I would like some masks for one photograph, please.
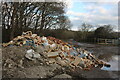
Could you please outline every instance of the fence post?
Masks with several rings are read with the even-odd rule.
[[[99,38],[97,38],[97,42],[99,45]]]
[[[107,44],[107,39],[105,39],[105,44]]]

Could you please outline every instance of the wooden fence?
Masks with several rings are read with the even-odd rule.
[[[97,41],[98,44],[112,44],[116,45],[119,44],[119,40],[117,39],[106,39],[98,38]]]

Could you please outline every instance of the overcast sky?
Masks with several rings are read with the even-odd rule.
[[[72,30],[78,30],[78,27],[80,27],[82,23],[85,23],[83,22],[88,23],[94,25],[93,29],[96,29],[97,28],[97,24],[98,25],[110,24],[114,26],[114,30],[117,31],[118,31],[118,1],[120,0],[88,0],[90,1],[86,0],[59,0],[61,1],[65,1],[67,4],[67,9],[66,14],[69,18],[71,22],[73,25]],[[53,2],[57,0],[33,0],[33,1],[42,2],[47,1],[51,2],[53,1]],[[22,0],[24,1],[28,1],[28,2],[32,0]],[[11,0],[12,1],[20,1],[18,0]],[[10,0],[4,0],[7,1],[8,1]],[[3,1],[5,1],[3,0],[1,0]]]
[[[69,18],[71,21],[73,25],[72,30],[78,30],[78,28],[81,24],[85,22],[96,26],[93,27],[93,29],[96,29],[97,28],[97,24],[98,25],[110,24],[114,26],[114,30],[117,31],[118,29],[118,0],[112,0],[110,3],[110,0],[108,1],[109,0],[104,0],[104,2],[101,0],[90,0],[89,2],[84,0],[85,1],[75,0],[68,0],[66,1],[68,6],[66,13],[66,14]]]

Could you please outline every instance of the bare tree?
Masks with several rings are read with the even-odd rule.
[[[92,29],[92,25],[87,23],[83,23],[81,26],[80,30],[84,32],[87,32],[91,30]]]
[[[82,40],[86,40],[89,32],[92,28],[92,25],[87,23],[83,23],[80,28],[79,30],[81,31],[81,36]]]
[[[5,34],[6,35],[2,35],[7,38],[10,37],[10,39],[14,39],[12,38],[14,37],[26,30],[29,30],[30,29],[34,31],[35,32],[39,30],[40,31],[44,29],[60,29],[58,28],[65,29],[70,28],[69,22],[70,23],[69,19],[64,15],[65,13],[65,9],[66,5],[62,2],[33,2],[34,3],[30,2],[3,2],[2,5],[2,27],[4,28],[2,28]]]

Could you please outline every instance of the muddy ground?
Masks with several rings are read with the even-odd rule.
[[[24,56],[26,52],[26,50],[31,49],[27,47],[19,47],[13,46],[11,47],[2,48],[2,68],[3,66],[2,73],[2,77],[5,78],[47,78],[51,79],[56,78],[70,78],[74,80],[78,79],[79,80],[79,78],[84,79],[88,79],[105,78],[111,78],[116,80],[116,79],[118,80],[118,75],[120,75],[120,73],[117,72],[119,71],[105,71],[98,68],[95,68],[89,71],[79,70],[81,69],[71,70],[67,67],[62,67],[56,64],[47,65],[44,61],[42,57],[38,60],[32,61],[27,60]],[[88,44],[82,43],[81,47],[86,49],[87,50],[91,51],[97,57],[102,60],[106,60],[105,61],[109,60],[112,55],[117,55],[118,53],[118,47],[116,46],[104,46],[100,45]],[[12,63],[12,65],[8,65],[8,63]],[[6,61],[7,59],[7,63],[5,66]]]
[[[91,44],[81,43],[81,47],[93,53],[97,58],[106,62],[110,61],[112,57],[112,56],[116,55],[120,55],[119,53],[120,47],[120,46],[113,46],[105,45]],[[87,77],[92,78],[119,78],[120,74],[120,71],[105,71],[97,68],[95,69],[94,69],[90,71],[86,72],[86,71],[81,72]]]

